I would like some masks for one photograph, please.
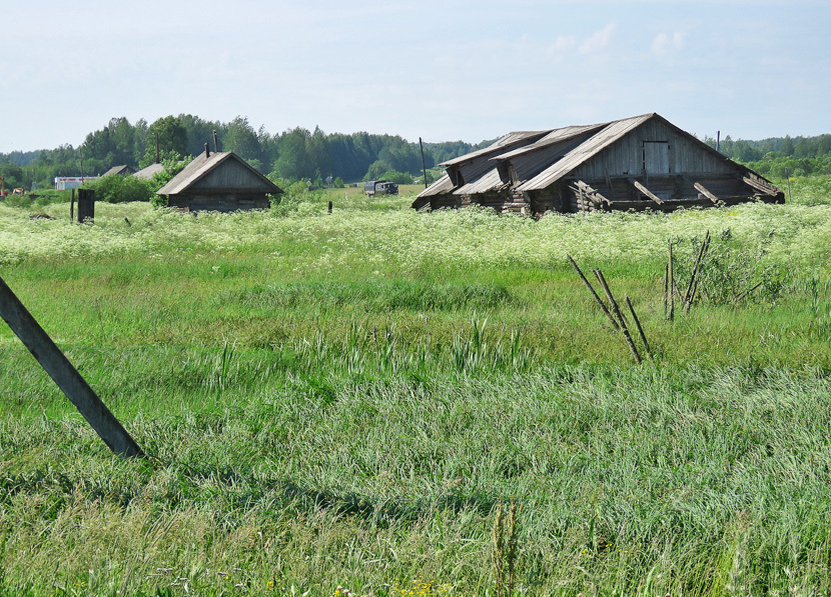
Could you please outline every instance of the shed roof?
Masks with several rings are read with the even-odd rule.
[[[159,163],[154,163],[136,172],[134,176],[142,180],[149,180],[156,174],[164,170],[164,165]]]
[[[133,170],[130,166],[126,165],[120,165],[118,166],[113,166],[102,175],[102,177],[117,174],[121,175],[125,175],[132,174]]]
[[[446,167],[467,162],[496,153],[502,153],[514,147],[519,144],[535,141],[550,131],[520,131],[508,133],[487,147],[441,163],[438,165]]]
[[[282,193],[282,190],[244,160],[232,152],[219,152],[208,155],[202,153],[194,158],[185,168],[158,191],[158,195],[175,195],[185,192],[196,187],[205,177],[227,165],[234,163],[241,164],[251,175],[249,179],[250,184],[245,184],[244,191],[250,191],[277,194]]]

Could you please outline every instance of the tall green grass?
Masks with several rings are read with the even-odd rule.
[[[7,328],[0,335],[0,595],[335,595],[339,585],[358,595],[495,595],[491,532],[498,503],[514,499],[520,508],[515,591],[530,595],[808,595],[829,593],[829,366],[831,299],[827,262],[828,210],[826,204],[758,205],[663,214],[548,216],[539,221],[478,211],[411,213],[350,196],[330,217],[323,197],[274,213],[186,216],[135,204],[98,207],[95,225],[69,225],[61,205],[47,206],[59,220],[33,222],[24,212],[0,206],[0,273],[147,452],[147,461],[121,461],[106,448]],[[631,296],[657,357],[637,367],[567,262],[570,253],[585,267],[601,267],[618,297]],[[706,229],[714,236],[694,306],[671,322],[663,317],[662,278],[669,240],[674,243],[680,282],[685,284]]]
[[[171,413],[132,417],[129,427],[151,457],[147,464],[114,459],[78,417],[4,420],[0,444],[8,458],[2,473],[6,585],[48,591],[54,582],[72,594],[153,591],[186,581],[199,594],[231,592],[230,575],[241,594],[264,594],[272,581],[326,595],[339,583],[365,594],[392,594],[396,582],[426,581],[460,594],[487,594],[493,589],[489,561],[491,512],[499,497],[514,497],[521,505],[517,588],[536,594],[616,593],[795,594],[828,590],[829,447],[827,437],[829,385],[823,372],[765,369],[750,363],[731,368],[594,370],[584,367],[546,368],[534,374],[461,379],[291,380],[209,411],[177,407]]]

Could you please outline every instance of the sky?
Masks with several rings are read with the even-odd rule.
[[[2,0],[0,67],[0,153],[81,145],[88,133],[104,128],[112,117],[152,121],[168,115],[192,114],[206,120],[228,122],[240,115],[273,135],[299,126],[331,133],[371,132],[433,142],[461,140],[474,143],[518,130],[541,130],[579,124],[593,124],[655,111],[695,135],[754,139],[831,133],[831,41],[831,3],[826,0],[459,0],[354,0],[350,1],[174,0],[113,3],[109,0],[42,1]]]

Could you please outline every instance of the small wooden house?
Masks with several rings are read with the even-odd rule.
[[[126,176],[134,174],[134,170],[130,166],[126,165],[118,165],[120,166],[115,166],[106,171],[101,177],[105,177],[111,175],[117,175]]]
[[[411,207],[418,209],[458,208],[476,204],[495,208],[499,212],[541,214],[547,211],[570,212],[601,210],[673,210],[681,207],[727,205],[748,201],[784,202],[784,193],[758,174],[726,157],[657,114],[652,113],[612,122],[539,131],[510,133],[486,148],[443,163],[447,174],[418,195]]]
[[[211,154],[206,146],[205,152],[194,158],[185,168],[158,191],[159,195],[167,196],[169,206],[189,211],[214,211],[227,212],[252,209],[266,209],[270,207],[269,195],[282,194],[282,190],[233,152],[219,152]]]

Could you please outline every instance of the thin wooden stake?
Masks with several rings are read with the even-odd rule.
[[[642,361],[629,331],[622,313],[612,294],[610,289],[602,273],[599,269],[595,269],[594,272],[605,292],[612,306],[614,313],[618,320],[623,334],[637,363],[641,365]]]
[[[694,287],[701,263],[709,245],[710,239],[710,233],[708,229],[695,263],[693,271],[684,298],[684,309],[685,313],[689,312],[694,296]]]
[[[141,457],[145,455],[141,449],[66,357],[54,343],[5,282],[0,277],[0,315],[40,364],[113,452],[124,457]]]
[[[665,267],[665,275],[663,281],[663,300],[664,314],[665,320],[668,316],[669,302],[669,262]]]
[[[669,288],[670,302],[668,318],[670,321],[674,321],[675,301],[676,284],[674,274],[673,247],[672,241],[669,241],[669,260],[668,264],[669,274]]]
[[[566,255],[579,275],[611,323],[615,330],[619,330],[620,328],[614,317],[581,270],[573,258],[569,255]]]
[[[635,311],[631,301],[628,295],[626,295],[625,299],[637,328],[641,339],[644,345],[644,348],[649,359],[654,359],[650,349],[649,344],[646,337],[638,317]]]
[[[742,298],[751,293],[758,288],[764,283],[764,279],[753,286],[753,287],[743,292],[737,296],[734,300],[734,305],[738,303]]]

